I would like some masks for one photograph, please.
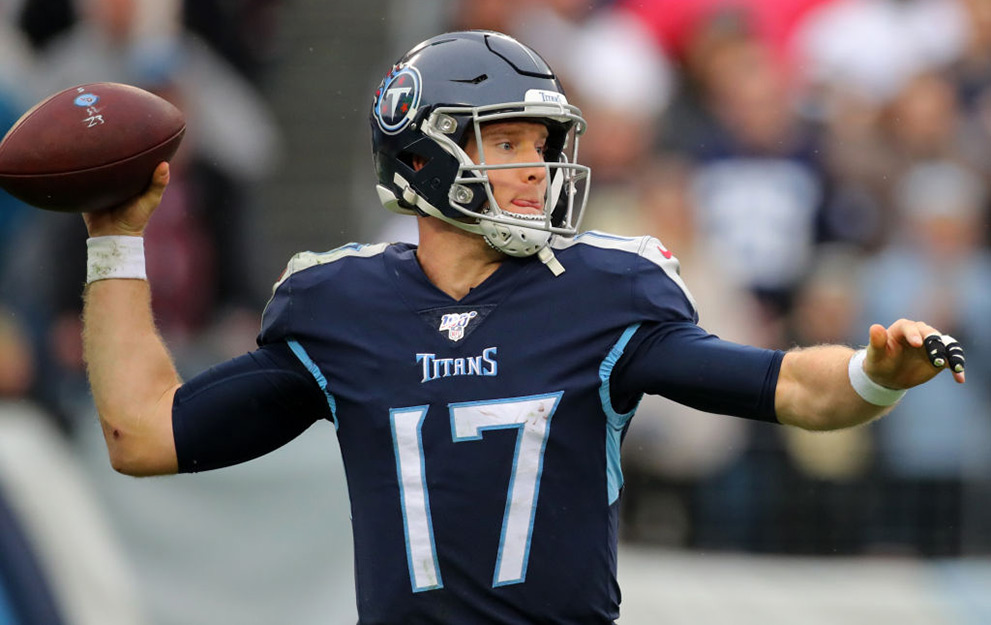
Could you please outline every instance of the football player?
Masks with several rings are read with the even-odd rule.
[[[446,33],[417,45],[393,66],[374,95],[370,122],[379,196],[386,207],[418,220],[419,244],[351,244],[326,253],[301,253],[290,260],[264,313],[258,349],[182,383],[154,327],[143,265],[142,233],[168,182],[168,165],[160,165],[146,194],[113,212],[89,214],[89,282],[85,294],[85,351],[92,388],[114,468],[131,475],[203,471],[246,461],[276,449],[322,418],[334,423],[344,459],[351,502],[360,623],[612,623],[619,615],[620,592],[616,580],[621,441],[643,393],[656,393],[707,411],[819,430],[848,427],[877,418],[905,392],[949,367],[964,382],[962,349],[926,323],[906,320],[870,327],[866,349],[829,345],[783,352],[727,343],[699,328],[694,301],[679,275],[678,262],[659,240],[578,231],[591,173],[577,159],[585,122],[538,53],[495,31]]]

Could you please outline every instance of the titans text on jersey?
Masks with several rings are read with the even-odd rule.
[[[461,357],[439,357],[433,353],[416,353],[416,362],[422,364],[423,376],[421,382],[426,382],[438,379],[443,377],[472,375],[489,376],[498,376],[498,366],[496,358],[497,348],[493,346],[483,349],[481,355]]]

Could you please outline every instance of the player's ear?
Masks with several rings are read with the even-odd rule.
[[[414,155],[412,159],[412,165],[414,170],[418,171],[426,165],[427,161],[425,157],[418,155]]]

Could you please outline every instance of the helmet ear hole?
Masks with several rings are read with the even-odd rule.
[[[425,156],[409,152],[405,152],[399,155],[399,159],[406,163],[409,167],[415,171],[419,171],[425,167],[429,163],[430,159]]]

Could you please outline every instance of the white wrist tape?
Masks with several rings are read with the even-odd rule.
[[[146,280],[143,238],[138,236],[100,236],[87,239],[87,284],[104,279],[133,279]]]
[[[866,357],[866,350],[862,349],[854,353],[849,362],[848,373],[851,384],[859,396],[869,403],[879,406],[890,406],[896,403],[905,395],[906,391],[902,390],[891,389],[876,383],[868,377],[862,366]]]

